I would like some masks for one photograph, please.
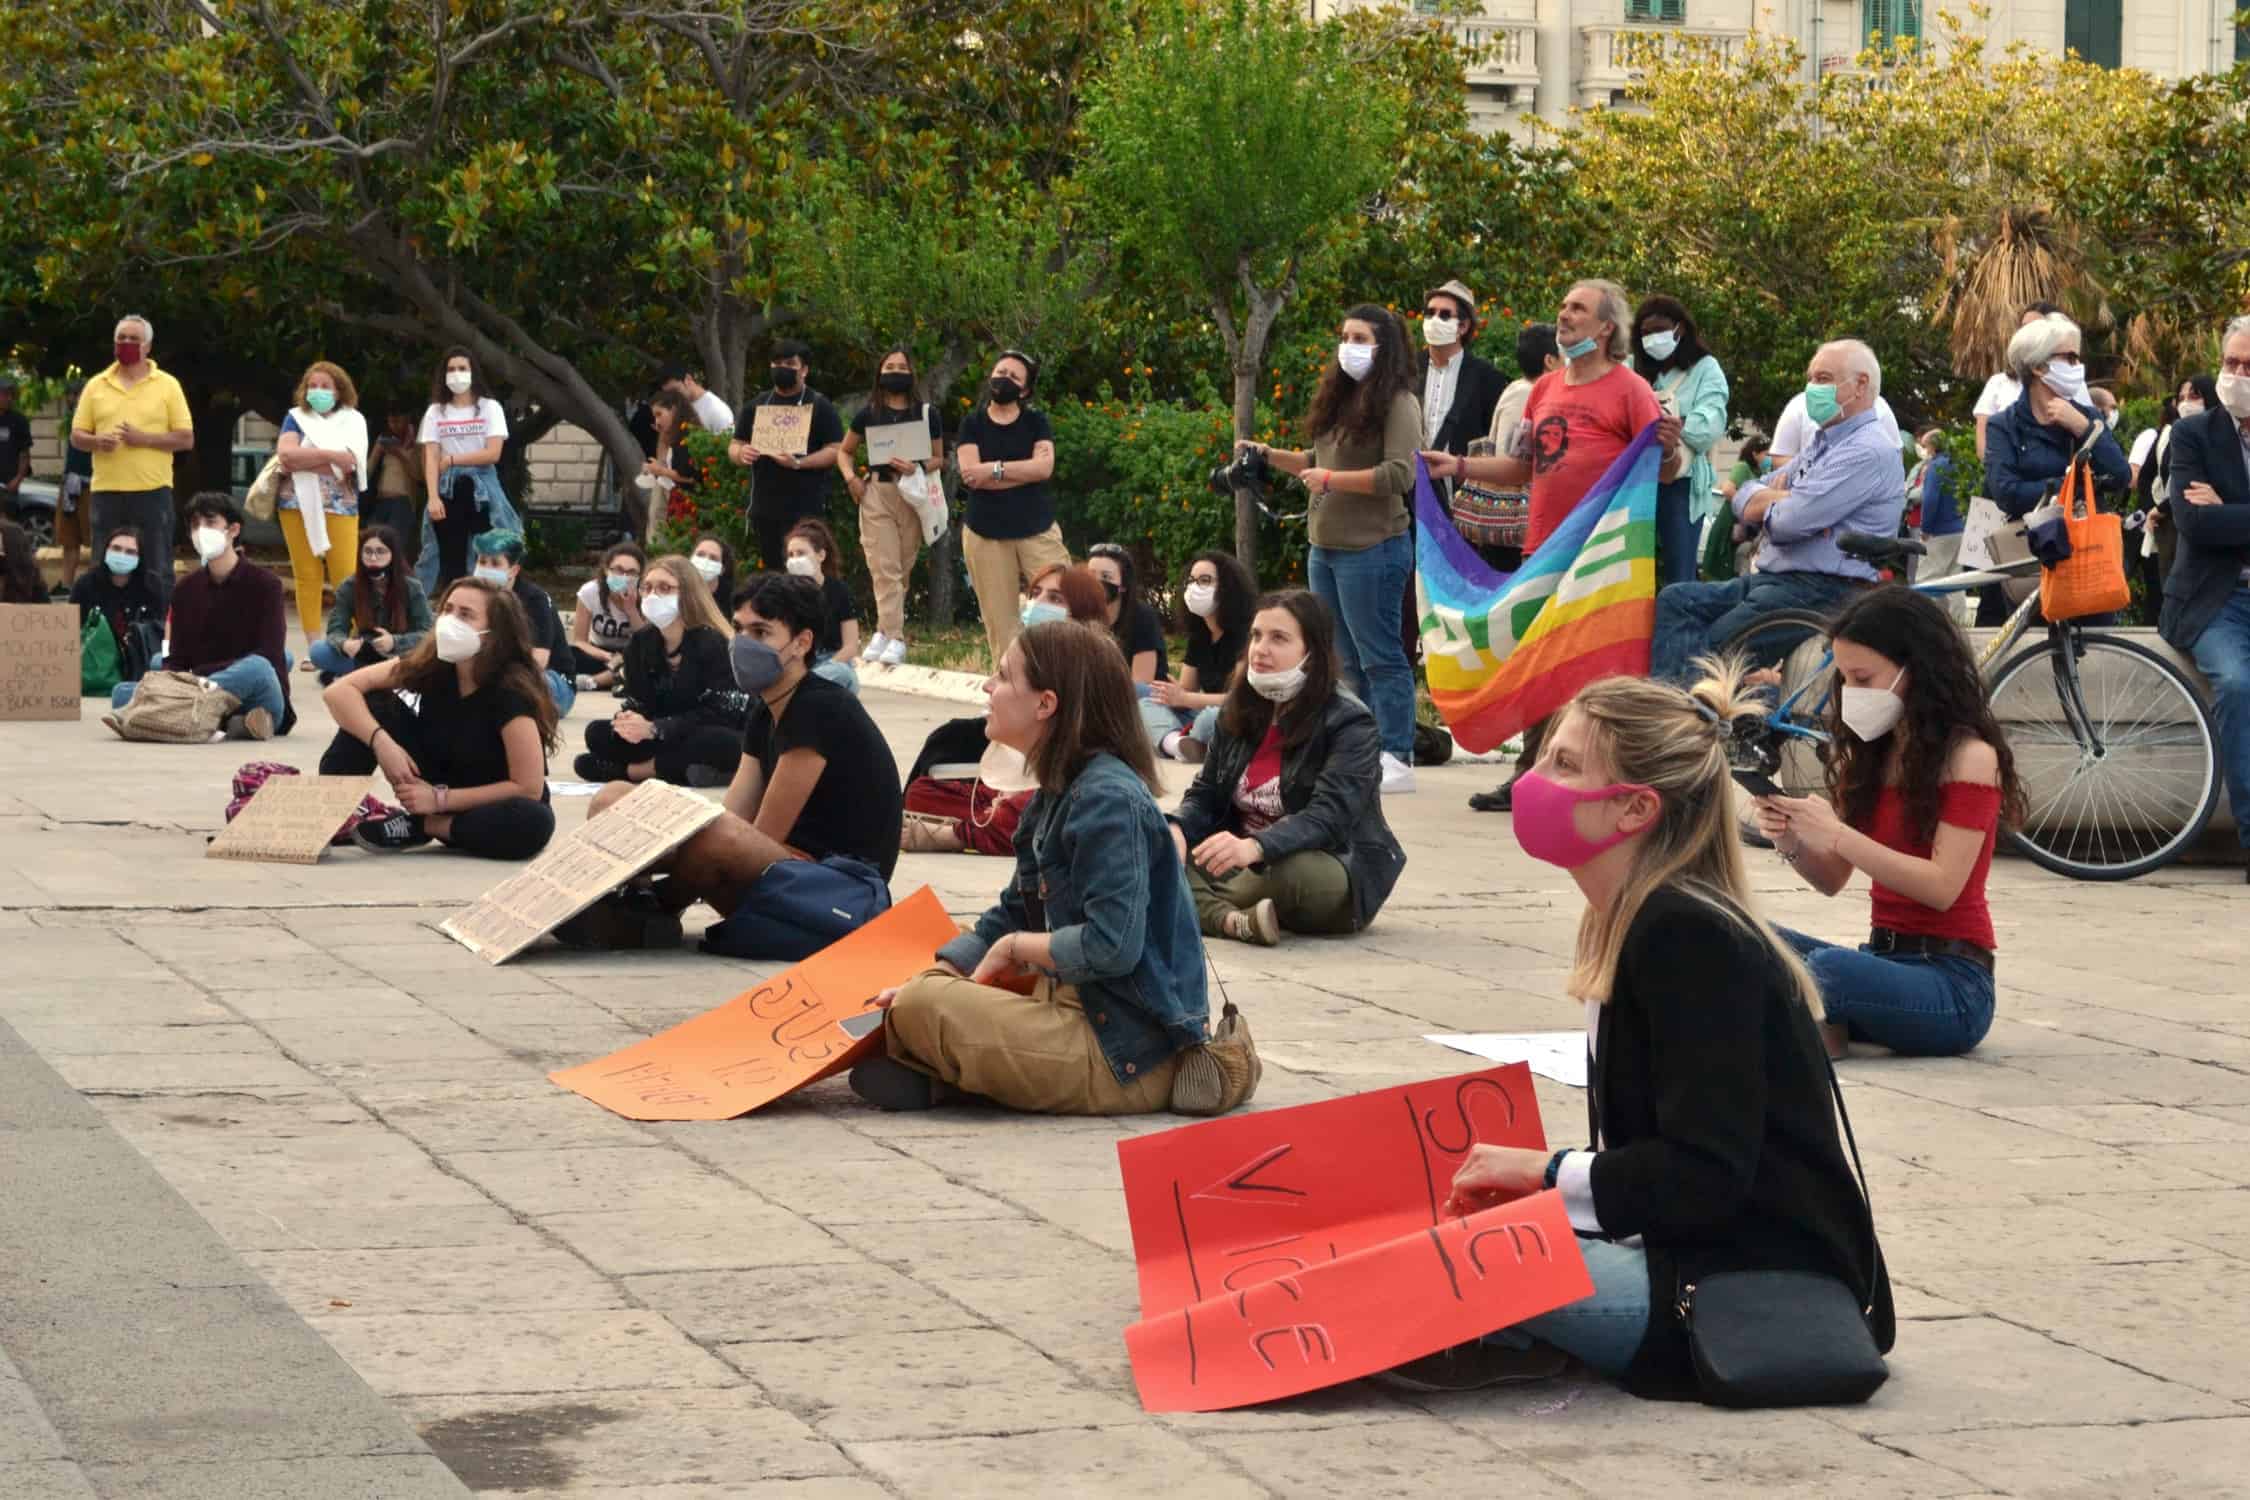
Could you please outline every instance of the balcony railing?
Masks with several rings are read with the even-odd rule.
[[[1449,29],[1458,43],[1475,53],[1467,66],[1467,81],[1473,89],[1497,90],[1514,97],[1510,101],[1528,106],[1539,82],[1536,24],[1532,21],[1479,17],[1450,20]]]
[[[1608,107],[1653,62],[1664,59],[1706,57],[1726,63],[1747,40],[1749,28],[1700,25],[1645,25],[1602,23],[1578,27],[1579,64],[1575,84],[1582,107]]]

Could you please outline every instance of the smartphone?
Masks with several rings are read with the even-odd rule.
[[[1782,789],[1764,772],[1760,770],[1736,767],[1731,769],[1731,774],[1738,784],[1755,797],[1775,797],[1785,795]]]

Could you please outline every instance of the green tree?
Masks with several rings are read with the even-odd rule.
[[[1221,336],[1231,376],[1235,435],[1247,439],[1255,428],[1257,395],[1275,322],[1297,291],[1301,270],[1390,177],[1401,111],[1391,92],[1367,88],[1340,25],[1311,23],[1281,0],[1161,0],[1141,13],[1108,71],[1094,86],[1085,116],[1087,197],[1141,285],[1184,292],[1206,307]],[[1235,551],[1254,567],[1259,517],[1249,494],[1236,494]]]

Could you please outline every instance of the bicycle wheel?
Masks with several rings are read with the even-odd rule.
[[[2009,832],[2009,843],[2043,867],[2079,880],[2123,880],[2154,871],[2176,858],[2201,835],[2212,815],[2221,787],[2215,722],[2195,687],[2167,659],[2136,643],[2104,634],[2059,633],[2010,657],[1992,679],[1992,710],[2010,744],[2028,803],[2023,825]],[[2075,643],[2075,659],[2062,643]]]
[[[1774,778],[1787,795],[1803,796],[1826,791],[1824,755],[1829,688],[1816,680],[1827,662],[1827,618],[1811,611],[1785,610],[1759,617],[1720,647],[1721,656],[1740,656],[1750,671],[1777,670],[1782,678],[1772,702],[1789,706],[1785,723],[1806,733],[1784,735],[1780,767]]]

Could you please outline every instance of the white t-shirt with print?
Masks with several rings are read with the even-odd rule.
[[[433,404],[426,409],[418,434],[418,443],[437,443],[443,452],[456,457],[479,451],[494,438],[504,439],[509,433],[503,409],[497,401],[487,397],[479,400],[474,407]]]

